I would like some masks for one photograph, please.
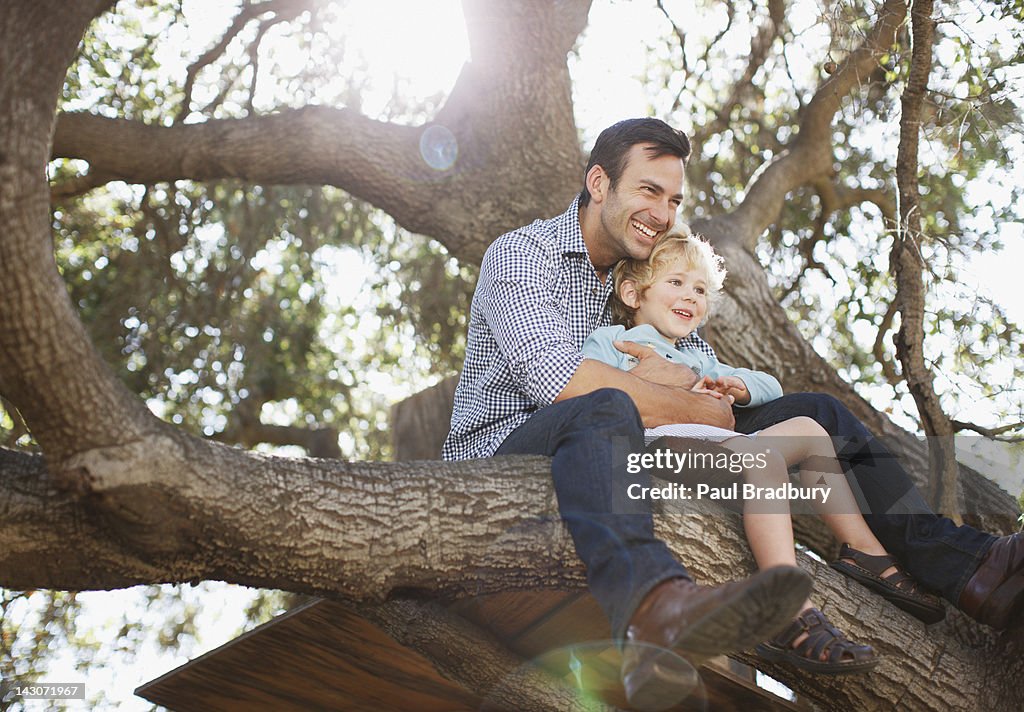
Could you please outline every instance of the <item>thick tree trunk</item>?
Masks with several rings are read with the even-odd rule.
[[[112,2],[48,3],[24,0],[6,8],[0,43],[0,198],[0,382],[4,397],[16,405],[39,443],[57,460],[80,447],[104,446],[139,437],[149,414],[142,401],[128,391],[102,362],[76,314],[55,264],[50,226],[49,197],[45,169],[50,153],[50,138],[63,77],[88,22]]]

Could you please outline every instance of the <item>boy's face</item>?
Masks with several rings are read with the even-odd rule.
[[[707,300],[708,284],[704,272],[693,268],[680,257],[669,261],[656,271],[653,282],[641,297],[637,292],[635,283],[623,282],[620,296],[626,304],[637,309],[634,320],[636,325],[649,324],[665,337],[674,340],[687,336],[695,330],[707,314]]]

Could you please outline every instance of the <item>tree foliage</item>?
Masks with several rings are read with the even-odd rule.
[[[921,217],[930,300],[927,312],[928,358],[941,375],[939,384],[947,410],[955,412],[978,398],[989,398],[1000,417],[1020,422],[1023,395],[1011,384],[1020,380],[1022,338],[1018,324],[985,290],[979,292],[969,264],[973,255],[1001,249],[1000,226],[1021,220],[1022,188],[1009,169],[1022,149],[1021,89],[1015,68],[1021,66],[1021,26],[1009,21],[1014,11],[1000,4],[960,3],[942,8],[934,49],[939,60],[929,80],[923,134]],[[832,175],[795,191],[756,248],[776,294],[806,338],[852,383],[885,388],[864,391],[875,402],[898,401],[906,392],[890,338],[897,325],[890,310],[894,292],[887,261],[896,222],[894,194],[898,103],[909,65],[909,35],[902,27],[896,43],[860,81],[863,89],[848,99],[831,124]],[[703,35],[692,31],[685,15],[660,2],[675,33],[651,42],[653,111],[693,131],[697,154],[688,167],[689,200],[683,214],[701,218],[733,210],[758,170],[786,149],[817,86],[861,41],[870,25],[868,5],[846,1],[822,8],[819,16],[798,18],[790,4],[733,2],[706,9],[711,26]],[[987,34],[1000,24],[995,41],[982,41],[970,32],[984,19]],[[993,380],[988,369],[999,362],[1001,375]]]

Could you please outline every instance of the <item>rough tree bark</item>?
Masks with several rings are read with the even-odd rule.
[[[581,587],[582,572],[557,518],[545,460],[521,458],[450,464],[349,463],[264,457],[193,438],[156,419],[99,358],[72,306],[53,259],[45,165],[52,155],[84,157],[98,175],[134,181],[236,177],[255,182],[332,182],[392,213],[401,224],[441,239],[460,259],[478,260],[490,240],[505,229],[563,209],[577,186],[581,169],[565,56],[586,21],[589,1],[528,0],[518,3],[466,2],[473,60],[433,123],[445,126],[458,143],[460,159],[451,170],[433,171],[418,156],[423,128],[372,122],[351,112],[314,108],[251,119],[159,128],[77,114],[53,118],[65,71],[86,25],[112,1],[18,0],[6,7],[0,39],[0,393],[19,409],[45,457],[0,450],[0,585],[12,587],[111,588],[146,582],[216,579],[361,600],[395,597],[414,590],[440,598],[508,588]],[[907,8],[898,0],[887,0],[864,41],[809,104],[797,140],[754,178],[741,208],[698,226],[720,244],[737,279],[719,324],[734,334],[750,324],[750,340],[729,339],[733,360],[777,371],[789,389],[825,390],[843,397],[880,432],[896,432],[824,364],[786,321],[748,250],[775,218],[787,192],[829,174],[828,126],[840,102],[893,40]],[[875,675],[872,692],[856,681],[810,681],[780,672],[781,678],[841,707],[855,708],[884,699],[910,709],[927,709],[958,695],[997,710],[1018,697],[1019,662],[1004,655],[1012,636],[996,637],[958,618],[925,636],[922,626],[826,571],[820,572],[820,596],[844,604],[829,611],[853,635],[894,653]],[[659,530],[702,580],[722,581],[751,566],[734,521],[674,514],[659,519]],[[992,495],[991,509],[1010,521],[1011,504]]]

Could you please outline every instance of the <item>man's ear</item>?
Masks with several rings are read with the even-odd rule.
[[[591,196],[591,200],[597,203],[602,202],[607,193],[610,182],[609,177],[601,165],[594,165],[587,173],[585,180],[586,187]]]
[[[633,309],[638,309],[640,304],[640,296],[637,287],[637,283],[632,280],[623,280],[620,285],[618,295],[621,301],[627,306]]]

